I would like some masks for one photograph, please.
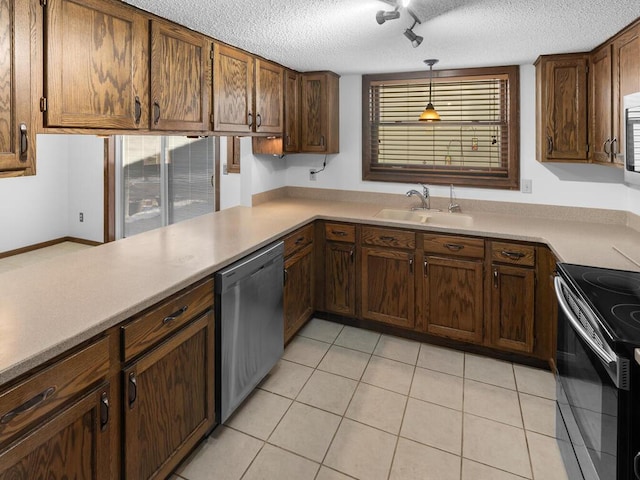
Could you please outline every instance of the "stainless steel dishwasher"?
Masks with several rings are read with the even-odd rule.
[[[283,354],[283,261],[284,245],[282,241],[262,249],[216,273],[215,279],[216,299],[216,415],[218,423],[223,423],[227,419],[271,369]]]

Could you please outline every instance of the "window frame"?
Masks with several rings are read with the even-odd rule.
[[[433,71],[434,84],[439,79],[454,79],[460,77],[500,75],[508,75],[508,137],[507,172],[506,176],[495,173],[459,170],[443,173],[438,173],[415,166],[384,166],[372,163],[370,143],[371,144],[370,106],[369,98],[371,84],[375,82],[404,80],[429,79],[429,71],[404,72],[363,75],[362,80],[362,180],[367,181],[376,181],[406,183],[420,183],[440,185],[455,185],[481,188],[504,189],[516,190],[520,188],[520,90],[519,65],[507,66],[441,70]],[[433,98],[437,110],[437,97]]]

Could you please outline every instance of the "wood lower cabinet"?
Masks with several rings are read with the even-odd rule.
[[[483,273],[484,239],[478,238],[425,233],[421,236],[424,253],[421,306],[423,325],[427,333],[472,343],[482,343],[484,332],[484,278]]]
[[[356,295],[356,241],[355,226],[331,223],[325,223],[324,281],[325,310],[329,312],[352,317],[357,314]]]
[[[151,116],[150,129],[157,130],[210,131],[210,82],[212,42],[205,36],[168,22],[153,20],[151,24]]]
[[[588,102],[587,85],[588,54],[565,54],[539,57],[536,63],[536,87],[537,117],[536,121],[537,137],[537,159],[542,162],[549,161],[572,162],[585,162],[589,161],[588,143],[587,106]]]
[[[483,264],[481,260],[475,260],[460,258],[450,258],[427,255],[423,263],[424,274],[422,302],[425,319],[426,331],[431,334],[478,344],[483,341],[483,324],[484,320],[483,301]]]
[[[46,127],[73,127],[119,129],[147,128],[149,115],[148,19],[141,13],[119,2],[104,0],[48,0],[45,9],[45,50],[46,54],[44,82],[46,101],[42,101]]]
[[[491,285],[490,342],[491,346],[503,349],[527,353],[532,353],[534,349],[534,341],[536,285],[536,249],[533,245],[494,241],[490,243],[492,264],[491,271]]]
[[[45,423],[0,451],[0,480],[52,478],[99,480],[110,479],[110,433],[113,414],[109,406],[110,396],[109,384],[105,383],[79,399],[71,402],[64,410],[47,419]]]
[[[123,408],[124,412],[123,438],[124,442],[124,478],[139,479],[166,478],[186,455],[214,425],[214,320],[212,311],[208,311],[157,347],[142,356],[123,372],[124,388]]]
[[[286,255],[285,247],[285,259],[284,300],[284,342],[287,343],[310,318],[314,311],[314,286],[313,282],[314,272],[314,258],[313,243],[309,243],[291,255]]]
[[[35,174],[34,129],[31,120],[31,101],[30,22],[29,2],[21,0],[0,0],[0,43],[2,51],[0,58],[0,134],[0,177],[31,175]]]

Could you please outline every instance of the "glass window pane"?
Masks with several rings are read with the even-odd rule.
[[[161,137],[147,136],[124,136],[122,142],[123,194],[124,236],[126,237],[162,226],[161,177]]]

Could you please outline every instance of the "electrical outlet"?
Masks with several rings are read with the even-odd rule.
[[[82,222],[84,221],[84,216],[83,212],[80,212],[79,215],[79,221]]]
[[[310,169],[309,172],[309,177],[310,181],[316,181],[316,177],[317,173],[315,169]]]
[[[522,179],[521,182],[521,192],[523,193],[527,193],[531,194],[532,192],[532,180],[530,179]]]
[[[226,163],[224,164],[223,165],[223,170],[222,174],[224,175],[228,175],[228,167]]]

